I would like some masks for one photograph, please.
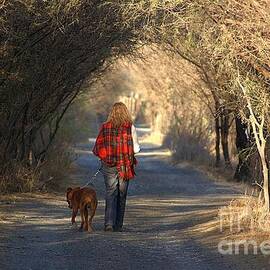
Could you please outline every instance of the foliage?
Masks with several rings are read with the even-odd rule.
[[[168,1],[144,0],[129,1],[65,0],[46,1],[36,0],[2,1],[0,8],[1,16],[0,24],[1,38],[0,52],[1,56],[0,121],[1,173],[11,167],[14,162],[19,163],[24,167],[35,166],[48,158],[47,154],[55,137],[61,121],[68,108],[80,92],[89,87],[82,87],[87,80],[89,86],[120,56],[131,55],[138,46],[155,43],[159,47],[189,62],[206,86],[195,91],[212,110],[213,118],[222,121],[225,127],[221,134],[222,146],[226,145],[229,117],[239,117],[252,128],[250,139],[257,147],[263,168],[264,182],[268,181],[268,159],[266,145],[269,132],[269,107],[270,49],[269,34],[270,4],[268,0],[172,0]],[[152,88],[160,86],[154,82]],[[220,128],[216,120],[216,131]],[[161,97],[163,89],[158,89]],[[177,98],[176,103],[182,100]],[[175,64],[182,63],[177,60]]]
[[[1,17],[0,29],[1,33],[1,39],[0,52],[1,56],[0,103],[0,146],[2,150],[0,154],[1,166],[1,174],[7,173],[6,169],[14,162],[18,162],[25,166],[36,166],[47,159],[47,154],[59,128],[62,119],[67,110],[81,90],[86,78],[90,84],[109,64],[112,58],[128,53],[136,43],[136,33],[132,29],[144,24],[145,16],[144,7],[147,3],[141,5],[141,10],[136,11],[137,15],[131,19],[132,5],[122,5],[127,1],[77,1],[73,0],[57,1],[20,1],[10,0],[2,2],[0,7]]]

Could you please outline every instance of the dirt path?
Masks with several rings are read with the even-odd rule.
[[[143,150],[139,155],[139,167],[137,173],[137,179],[130,184],[125,227],[125,231],[121,233],[103,233],[104,193],[104,184],[100,174],[94,183],[100,200],[97,214],[94,220],[95,232],[91,234],[79,232],[70,226],[70,213],[63,196],[50,194],[40,195],[23,195],[17,198],[15,204],[0,204],[0,211],[4,217],[0,223],[0,270],[79,269],[171,269],[192,269],[270,269],[267,265],[263,268],[263,264],[258,264],[255,256],[223,256],[217,252],[217,244],[222,236],[217,230],[217,209],[237,195],[238,191],[226,184],[218,184],[208,180],[204,175],[188,167],[173,167],[169,162],[169,152],[145,143]],[[81,145],[79,150],[78,171],[73,180],[85,184],[87,171],[94,172],[98,165],[96,159],[90,154],[89,145]]]

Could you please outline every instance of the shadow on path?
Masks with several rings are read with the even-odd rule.
[[[188,270],[199,269],[203,270],[236,269],[258,269],[245,262],[242,257],[224,257],[217,252],[216,242],[209,246],[203,245],[201,241],[191,233],[193,228],[197,228],[217,219],[217,209],[239,194],[237,190],[226,184],[218,184],[210,181],[202,174],[189,168],[182,168],[174,167],[169,163],[170,153],[165,149],[153,145],[145,144],[142,151],[138,156],[139,165],[136,178],[130,185],[124,232],[120,233],[103,233],[104,193],[103,177],[99,174],[94,184],[100,201],[94,221],[95,232],[91,234],[79,232],[70,226],[70,212],[66,204],[64,196],[48,195],[35,195],[27,199],[23,196],[17,200],[16,204],[7,206],[0,206],[1,211],[6,212],[7,218],[1,223],[0,256],[0,266],[1,270],[80,269],[135,269],[178,269]],[[77,159],[78,170],[73,176],[74,185],[83,185],[99,166],[97,159],[91,154],[92,140],[90,144],[77,145],[78,161]]]

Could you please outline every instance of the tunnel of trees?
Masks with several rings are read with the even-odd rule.
[[[234,176],[237,181],[254,181],[263,187],[266,205],[269,208],[268,189],[268,155],[269,115],[270,37],[269,27],[270,13],[270,3],[266,0],[173,0],[169,1],[145,0],[130,1],[126,0],[106,1],[82,0],[56,0],[52,1],[32,0],[5,0],[0,3],[1,20],[0,29],[1,33],[0,124],[0,190],[23,190],[26,182],[26,189],[31,189],[35,180],[43,176],[43,166],[51,157],[50,152],[54,145],[61,122],[71,104],[82,96],[86,90],[93,94],[92,98],[98,100],[99,95],[95,87],[114,64],[122,59],[142,59],[149,54],[156,57],[151,64],[143,62],[132,67],[145,75],[147,88],[156,91],[156,96],[166,97],[171,110],[174,120],[168,129],[175,139],[178,135],[186,116],[179,114],[179,108],[189,102],[188,98],[196,97],[199,105],[198,112],[212,119],[214,139],[212,144],[215,154],[215,166],[232,167],[229,146],[229,138],[232,127],[234,127],[234,142],[238,158],[238,163]],[[171,78],[166,86],[156,79],[159,70],[152,67],[165,59],[171,73],[167,77]],[[189,74],[184,88],[183,79],[188,73],[183,71],[187,65]],[[199,132],[207,138],[209,130],[207,127]],[[171,143],[173,150],[181,152],[176,143]],[[164,103],[157,101],[158,106],[163,107]],[[186,101],[184,91],[189,92]],[[105,95],[108,88],[103,85]],[[202,140],[201,136],[197,136],[195,140]],[[166,67],[159,77],[166,73]],[[145,47],[150,51],[142,52]],[[25,181],[30,177],[33,181]],[[193,86],[188,85],[189,80]]]

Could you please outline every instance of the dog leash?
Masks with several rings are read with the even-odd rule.
[[[96,172],[85,185],[80,188],[83,188],[89,185],[97,176],[101,170],[102,168],[102,163],[101,165],[97,171]]]

